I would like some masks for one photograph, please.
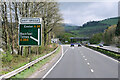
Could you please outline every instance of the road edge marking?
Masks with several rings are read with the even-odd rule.
[[[63,54],[63,45],[62,48],[62,55],[61,56],[57,61],[47,72],[46,74],[45,72],[45,74],[42,78],[41,80],[45,80],[43,79],[46,78],[48,74],[52,71],[61,60],[65,54],[68,50],[68,48]]]
[[[94,50],[86,47],[83,48],[86,48],[97,53],[101,55],[114,61],[118,63],[120,62],[116,60],[115,59],[108,56],[104,54]]]

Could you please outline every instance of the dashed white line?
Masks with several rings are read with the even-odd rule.
[[[86,63],[89,65],[90,65],[90,63]]]
[[[95,70],[91,69],[90,68],[91,72],[95,72],[93,71]]]
[[[84,58],[86,57],[84,56],[83,56]]]
[[[88,61],[87,64],[89,67],[90,69],[90,63]],[[95,71],[92,69],[89,70],[93,73]],[[82,54],[80,54],[84,57],[82,58],[84,58],[86,57]],[[85,59],[83,60],[87,61],[87,59]]]

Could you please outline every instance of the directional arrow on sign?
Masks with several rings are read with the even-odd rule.
[[[38,40],[35,38],[31,36],[29,37],[32,39],[36,41],[36,43],[37,41],[39,46],[40,44],[40,29],[38,27]]]

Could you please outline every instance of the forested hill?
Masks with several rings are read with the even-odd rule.
[[[112,25],[116,25],[118,22],[118,17],[113,17],[115,18],[109,18],[104,20],[98,21],[91,21],[84,24],[82,25],[84,26],[69,26],[71,25],[67,26],[63,26],[65,27],[65,31],[66,31],[77,36],[91,36],[93,34],[97,33],[104,32],[105,29]]]
[[[64,26],[64,30],[67,32],[74,30],[76,30],[81,26],[78,26],[70,24],[64,23],[63,26]]]

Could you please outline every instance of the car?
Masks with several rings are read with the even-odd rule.
[[[71,43],[71,47],[74,47],[74,45],[75,44]]]
[[[81,47],[81,44],[78,44],[78,47]]]
[[[99,47],[103,47],[103,44],[98,44]]]
[[[90,46],[90,43],[88,43],[88,46]]]

